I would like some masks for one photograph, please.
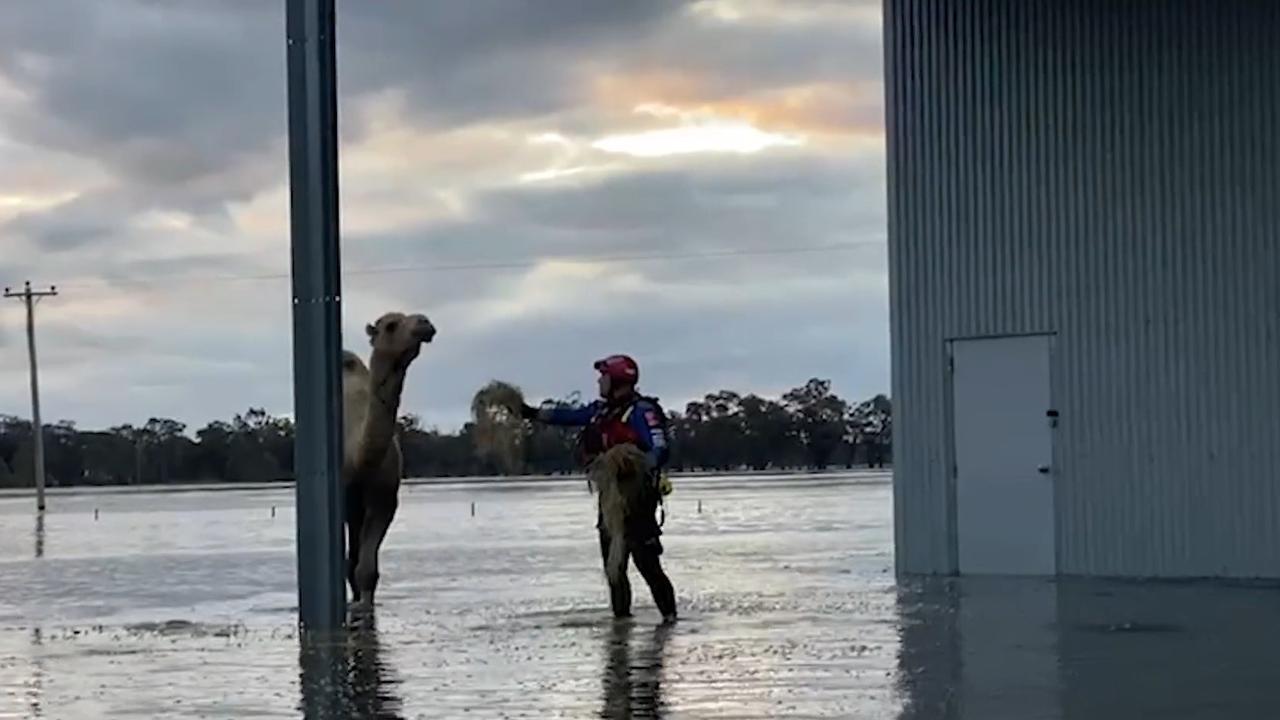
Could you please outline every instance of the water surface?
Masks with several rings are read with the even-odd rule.
[[[893,708],[895,691],[886,674],[896,653],[889,488],[882,475],[764,479],[688,479],[681,482],[667,512],[665,563],[677,587],[682,619],[674,628],[663,628],[644,583],[633,573],[635,621],[617,625],[609,615],[595,534],[593,500],[581,482],[407,487],[385,548],[376,624],[302,653],[295,633],[292,491],[92,494],[53,496],[40,534],[26,498],[0,498],[0,717],[94,718],[299,717],[304,708],[314,717],[608,717],[633,716],[709,717],[850,716],[869,708]]]
[[[643,584],[633,573],[635,621],[617,624],[609,616],[594,528],[593,502],[580,482],[408,486],[384,552],[384,576],[375,620],[301,648],[296,633],[291,491],[54,494],[42,523],[30,513],[30,498],[0,497],[0,717],[66,720],[121,718],[846,718],[1074,720],[1265,718],[1280,717],[1280,590],[1266,585],[928,578],[893,580],[891,490],[884,475],[822,476],[682,479],[673,497],[664,540],[682,614],[679,624],[664,629]]]

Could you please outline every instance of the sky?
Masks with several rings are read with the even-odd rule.
[[[641,363],[642,389],[679,411],[687,400],[724,388],[775,396],[818,376],[850,400],[889,390],[880,0],[645,0],[639,3],[586,0],[338,0],[338,59],[344,346],[367,355],[363,326],[389,310],[426,313],[440,333],[409,371],[402,409],[445,431],[464,423],[473,393],[494,377],[517,384],[533,399],[594,392],[593,360],[614,352],[630,353]],[[86,430],[168,416],[197,427],[256,407],[285,416],[293,410],[283,0],[6,0],[0,7],[0,285],[57,285],[61,293],[36,307],[43,420],[71,420]],[[23,307],[12,299],[0,306],[0,414],[30,416]]]

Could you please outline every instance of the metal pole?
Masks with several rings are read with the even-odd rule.
[[[32,410],[33,470],[33,483],[36,488],[38,513],[46,510],[45,492],[46,478],[42,420],[40,410],[38,378],[38,367],[34,328],[34,306],[39,298],[58,295],[55,286],[43,291],[33,291],[30,281],[26,281],[22,293],[14,293],[5,287],[4,298],[20,298],[24,301],[26,312],[26,330],[28,347],[30,387]]]
[[[288,0],[286,13],[291,223],[293,284],[295,455],[299,620],[304,630],[333,630],[343,626],[346,600],[342,529],[341,494],[342,429],[340,275],[337,168],[337,129],[334,0]]]

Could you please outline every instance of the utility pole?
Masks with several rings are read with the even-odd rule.
[[[45,511],[45,484],[46,480],[43,441],[43,429],[40,410],[37,357],[34,330],[34,306],[41,298],[57,296],[56,287],[51,286],[46,290],[33,290],[30,281],[26,281],[23,291],[17,292],[5,287],[4,298],[18,298],[24,300],[26,311],[26,330],[28,346],[32,415],[33,459],[34,482],[37,495],[37,508],[39,512]]]

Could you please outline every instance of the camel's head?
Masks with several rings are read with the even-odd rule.
[[[366,330],[375,353],[387,354],[407,363],[417,357],[422,344],[431,342],[436,334],[436,329],[426,316],[421,314],[408,315],[397,312],[389,312],[380,317],[376,322],[367,326]]]

